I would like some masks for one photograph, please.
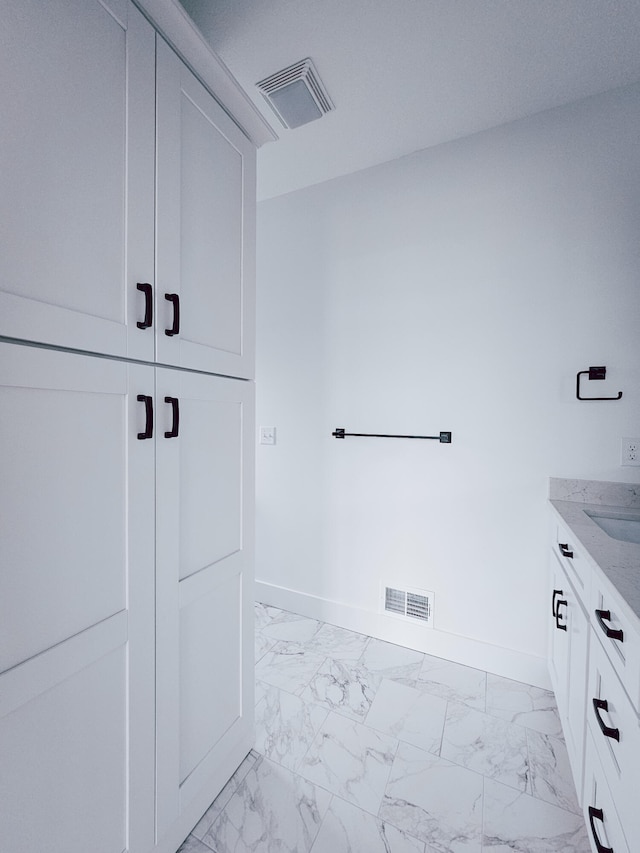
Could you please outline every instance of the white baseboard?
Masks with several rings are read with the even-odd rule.
[[[381,613],[368,611],[257,580],[255,584],[256,599],[261,602],[308,617],[452,661],[490,672],[494,674],[551,690],[546,659],[514,650],[407,622]]]

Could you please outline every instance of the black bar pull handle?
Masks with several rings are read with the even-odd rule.
[[[142,329],[150,328],[152,325],[153,305],[152,286],[150,283],[137,283],[137,289],[144,294],[145,300],[145,308],[144,321],[137,321],[137,328]]]
[[[165,396],[164,399],[165,403],[172,405],[172,427],[170,431],[164,431],[164,438],[171,438],[178,437],[179,433],[179,399],[175,397]]]
[[[604,380],[606,377],[606,366],[592,366],[587,370],[578,372],[576,380],[576,395],[577,399],[582,401],[589,400],[619,400],[622,396],[622,391],[618,392],[617,396],[613,397],[585,397],[580,395],[580,376],[589,374],[588,375],[589,380]]]
[[[137,438],[140,440],[151,439],[153,436],[153,400],[152,396],[139,394],[137,397],[137,401],[145,403],[145,412],[146,420],[145,431],[137,434]]]
[[[173,293],[165,293],[165,299],[173,304],[173,322],[171,328],[165,330],[165,334],[170,337],[180,334],[180,299],[179,294]]]
[[[554,589],[552,596],[552,614],[554,618],[557,616],[556,605],[556,596],[562,596],[564,592],[560,589]]]
[[[573,551],[569,549],[568,544],[566,543],[558,543],[559,549],[563,557],[569,558],[573,558]]]
[[[588,810],[589,820],[592,834],[596,847],[597,853],[614,853],[613,848],[605,847],[600,841],[597,835],[595,827],[595,820],[598,820],[604,824],[604,815],[602,809],[598,809],[590,806]]]
[[[600,709],[608,713],[608,701],[595,698],[593,698],[593,702],[594,712],[602,733],[607,737],[615,740],[619,742],[620,740],[620,733],[618,728],[612,728],[607,726],[600,715]]]
[[[556,615],[555,613],[556,621],[556,627],[560,630],[567,631],[567,625],[560,622],[560,605],[568,606],[567,600],[563,599],[557,599],[556,606]]]
[[[623,643],[623,631],[619,629],[613,629],[604,623],[611,620],[611,614],[609,610],[602,610],[596,609],[595,612],[599,625],[606,635],[608,637]]]

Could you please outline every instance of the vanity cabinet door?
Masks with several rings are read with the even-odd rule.
[[[145,313],[145,296],[136,283],[152,283],[154,256],[154,135],[155,89],[154,30],[134,5],[122,0],[4,0],[0,33],[0,100],[4,133],[0,134],[1,181],[0,214],[2,249],[0,256],[0,336],[146,360],[153,360],[154,330],[137,328]]]
[[[255,149],[233,121],[160,36],[157,43],[157,229],[156,361],[218,374],[251,378],[254,374],[255,210]]]
[[[585,780],[583,810],[591,847],[592,853],[602,853],[608,849],[615,853],[633,853],[637,848],[629,845],[622,826],[611,791],[606,781],[606,777],[596,751],[591,733],[586,737]]]
[[[587,714],[589,729],[628,842],[632,850],[640,849],[640,812],[638,808],[638,788],[640,781],[638,761],[640,754],[640,721],[599,640],[593,637],[590,652],[590,669]]]
[[[585,728],[587,673],[589,641],[589,620],[564,570],[559,564],[554,552],[552,559],[552,570],[550,660],[550,674],[557,702],[579,802],[582,801],[583,767]]]

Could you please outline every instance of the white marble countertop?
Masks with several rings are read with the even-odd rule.
[[[618,496],[613,489],[599,490],[591,487],[577,490],[566,500],[553,499],[563,491],[555,487],[552,479],[550,503],[560,518],[571,531],[587,557],[609,582],[624,602],[629,615],[640,631],[640,545],[615,539],[607,535],[590,517],[588,512],[596,515],[606,513],[640,515],[640,507],[635,499],[625,498],[624,489],[637,494],[639,487],[628,484],[620,484],[622,493]],[[598,484],[592,481],[555,481],[575,484],[579,482],[610,487],[615,484]],[[602,503],[597,499],[606,494],[608,500],[618,497],[615,503]]]

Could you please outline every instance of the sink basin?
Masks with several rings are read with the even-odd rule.
[[[603,513],[587,513],[592,520],[609,536],[618,540],[640,544],[640,515],[636,515],[624,513]]]

